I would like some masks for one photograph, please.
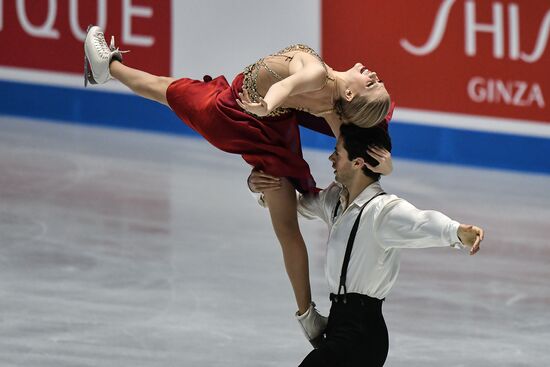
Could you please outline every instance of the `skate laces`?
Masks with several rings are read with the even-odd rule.
[[[130,51],[122,51],[115,47],[115,43],[114,36],[111,37],[111,41],[109,46],[108,46],[104,36],[103,32],[97,32],[93,37],[93,44],[97,51],[100,58],[107,59],[111,58],[113,54],[115,54],[120,57],[122,54]]]
[[[119,50],[119,48],[115,46],[115,38],[116,37],[112,36],[111,37],[109,48],[112,51],[110,52],[115,52],[121,54],[130,52],[130,50]]]

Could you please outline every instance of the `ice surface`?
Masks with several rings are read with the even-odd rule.
[[[244,183],[250,168],[237,156],[225,154],[196,139],[24,120],[1,117],[0,130],[0,366],[150,366],[297,366],[310,349],[293,318],[295,307],[277,243],[266,211],[255,204]],[[395,173],[381,181],[386,190],[404,197],[420,208],[441,210],[458,221],[483,225],[487,234],[480,253],[474,257],[449,249],[408,250],[404,252],[400,277],[383,307],[390,334],[390,351],[386,366],[550,366],[550,176],[429,164],[395,159]],[[309,249],[314,297],[323,313],[329,308],[323,271],[326,230],[323,222],[301,222]],[[305,151],[320,187],[332,181],[327,151]]]

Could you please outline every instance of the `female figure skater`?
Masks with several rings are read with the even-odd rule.
[[[169,106],[181,119],[216,147],[224,151],[241,155],[243,159],[258,170],[281,178],[281,189],[267,192],[265,196],[275,233],[282,247],[285,266],[293,288],[300,316],[312,310],[307,252],[298,226],[295,189],[302,193],[316,191],[316,186],[307,164],[302,157],[298,126],[300,113],[311,117],[310,129],[338,136],[340,124],[350,122],[363,127],[370,127],[390,118],[390,97],[384,85],[375,73],[359,63],[344,72],[335,71],[325,64],[317,53],[305,45],[295,45],[262,59],[247,67],[229,84],[223,76],[215,78],[205,77],[203,81],[155,76],[122,64],[122,52],[115,48],[113,39],[108,47],[101,27],[89,27],[85,43],[85,83],[102,84],[114,77],[139,95]],[[380,164],[369,169],[387,175],[392,170],[389,151],[373,147],[369,152]],[[318,117],[324,118],[330,129]]]

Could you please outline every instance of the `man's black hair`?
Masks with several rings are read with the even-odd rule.
[[[375,146],[383,148],[391,152],[392,147],[390,137],[386,130],[380,126],[376,126],[369,128],[362,128],[350,123],[346,124],[342,124],[340,128],[340,135],[343,140],[343,145],[347,152],[349,160],[361,157],[372,166],[376,166],[380,163],[369,155],[367,149],[371,146]],[[365,166],[362,169],[365,175],[375,180],[379,180],[380,174],[372,171]]]

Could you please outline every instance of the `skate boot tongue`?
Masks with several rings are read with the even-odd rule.
[[[122,62],[122,54],[131,52],[129,51],[131,50],[119,50],[119,48],[115,46],[115,37],[113,36],[111,36],[110,45],[109,44],[109,49],[113,52],[111,61],[111,63],[113,59],[118,61],[121,62]]]

